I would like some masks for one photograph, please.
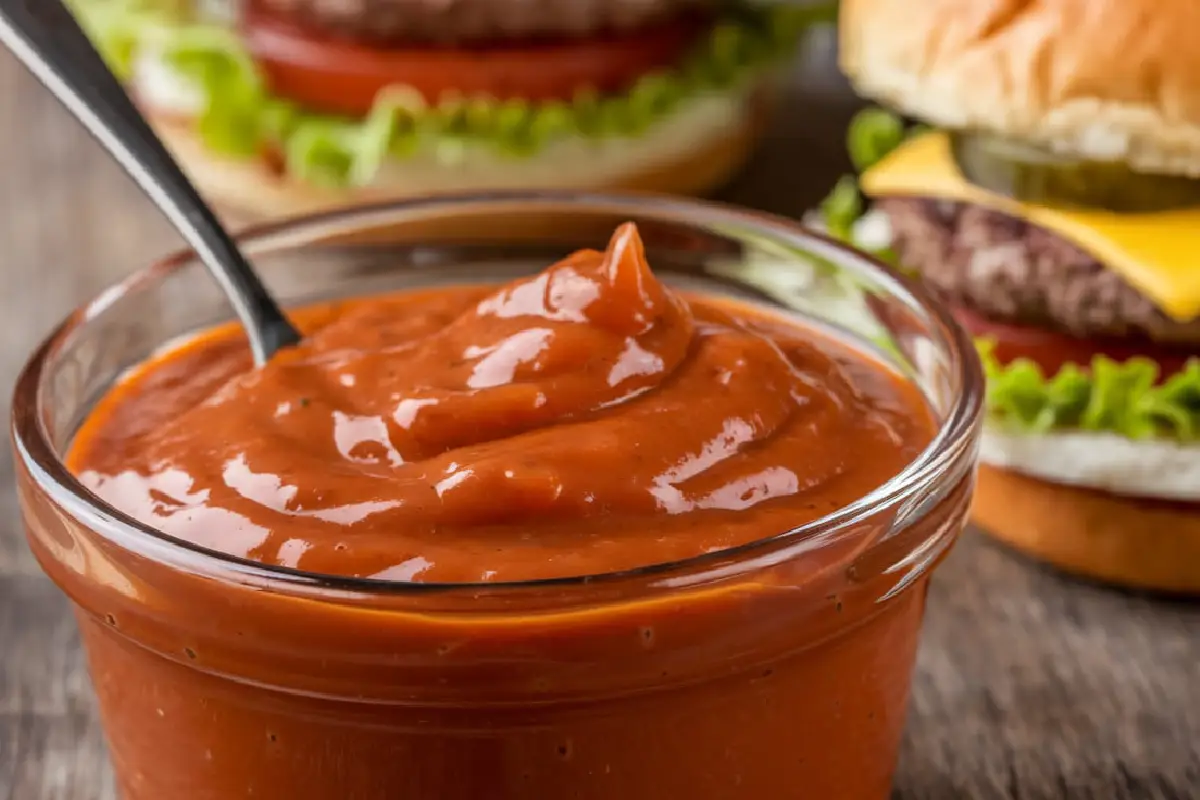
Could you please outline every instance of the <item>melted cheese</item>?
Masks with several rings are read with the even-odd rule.
[[[1176,320],[1187,321],[1200,316],[1200,208],[1136,214],[1120,214],[1096,210],[1064,210],[1026,204],[993,194],[968,183],[955,166],[946,134],[934,132],[911,139],[863,175],[860,183],[868,196],[916,196],[972,203],[1027,220],[1076,244],[1125,279]]]

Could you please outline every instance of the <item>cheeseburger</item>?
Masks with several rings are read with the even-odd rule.
[[[879,108],[862,112],[851,129],[849,149],[861,174],[840,184],[823,208],[827,227],[917,273],[953,308],[962,324],[977,336],[988,376],[989,417],[973,514],[982,528],[1020,550],[1073,572],[1128,586],[1179,592],[1200,592],[1200,133],[1200,51],[1189,38],[1200,28],[1200,4],[1190,0],[1041,0],[843,0],[840,21],[842,67],[861,94],[934,129],[914,128]]]
[[[312,211],[346,204],[447,191],[516,188],[629,188],[700,194],[724,182],[744,162],[762,122],[770,68],[792,52],[805,26],[831,15],[823,7],[712,0],[111,0],[71,0],[75,13],[101,52],[193,179],[220,205],[256,216]]]

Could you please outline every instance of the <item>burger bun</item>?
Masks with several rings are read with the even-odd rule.
[[[1035,559],[1046,562],[1066,572],[1126,588],[1182,595],[1200,595],[1200,507],[1196,504],[1132,498],[1089,489],[1056,484],[984,464],[980,468],[971,519],[994,538]]]
[[[1123,161],[1138,170],[1200,177],[1200,50],[1192,40],[1200,26],[1200,4],[1190,0],[925,0],[842,0],[840,11],[841,66],[861,94],[940,127],[985,130],[1085,159]]]

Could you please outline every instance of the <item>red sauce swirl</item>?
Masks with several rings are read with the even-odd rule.
[[[900,471],[931,440],[933,419],[914,387],[844,345],[789,320],[733,303],[680,295],[654,278],[634,226],[619,228],[606,252],[579,251],[539,274],[503,286],[438,289],[349,302],[301,313],[307,339],[256,371],[246,362],[242,343],[229,329],[203,335],[151,362],[107,398],[76,442],[71,463],[86,485],[112,504],[167,533],[239,556],[319,573],[438,582],[505,581],[603,573],[686,558],[782,533],[854,501]]]

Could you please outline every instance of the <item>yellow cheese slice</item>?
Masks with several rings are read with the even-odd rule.
[[[1080,247],[1125,279],[1175,320],[1188,321],[1200,316],[1200,208],[1149,213],[1121,214],[1096,210],[1065,210],[1025,204],[988,192],[968,183],[960,174],[951,155],[949,139],[945,133],[935,132],[914,137],[861,176],[861,187],[868,196],[914,196],[968,202],[1021,218],[1055,233]]]

